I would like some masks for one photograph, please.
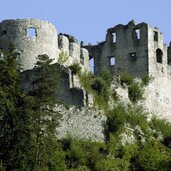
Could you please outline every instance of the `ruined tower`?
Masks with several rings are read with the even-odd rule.
[[[10,43],[14,44],[15,48],[15,52],[13,53],[16,53],[19,61],[20,61],[23,70],[31,69],[35,66],[37,55],[47,54],[50,58],[54,59],[54,63],[55,62],[57,58],[58,46],[57,44],[58,40],[57,33],[55,27],[51,24],[49,22],[37,19],[18,19],[14,20],[5,20],[0,23],[0,48],[4,51],[8,51],[8,48]]]
[[[106,39],[105,41],[100,43],[97,45],[89,45],[84,47],[89,51],[90,59],[94,57],[94,71],[96,75],[105,68],[109,69],[113,74],[118,74],[124,72],[126,72],[134,76],[138,77],[142,77],[147,74],[153,76],[157,76],[155,75],[162,74],[167,75],[167,48],[163,41],[163,36],[161,32],[156,28],[154,28],[149,25],[145,23],[141,23],[136,25],[133,20],[126,25],[122,25],[120,24],[107,30]]]

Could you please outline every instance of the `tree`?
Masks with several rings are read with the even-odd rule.
[[[35,115],[33,120],[34,130],[34,140],[33,151],[34,157],[33,155],[34,160],[33,161],[32,168],[37,170],[41,170],[44,168],[48,168],[53,166],[56,165],[57,160],[50,160],[53,158],[57,158],[56,153],[57,155],[59,150],[60,152],[60,148],[57,145],[56,128],[58,124],[59,113],[57,113],[54,109],[57,103],[58,103],[57,99],[55,95],[57,94],[59,87],[59,81],[60,75],[59,77],[60,70],[59,65],[55,64],[51,65],[52,60],[48,56],[44,54],[45,55],[40,55],[39,54],[37,64],[36,62],[37,68],[36,76],[37,78],[36,82],[37,84],[37,89],[34,90],[31,95],[33,96],[35,100],[35,104],[34,109]]]
[[[32,111],[31,109],[32,105],[32,101],[31,97],[27,96],[20,88],[20,78],[17,60],[13,54],[12,56],[13,47],[12,44],[9,48],[9,53],[6,54],[0,62],[0,71],[1,69],[0,76],[0,159],[3,167],[7,170],[27,170],[28,166],[27,159],[28,155],[27,154],[29,147],[28,143],[30,139],[31,135],[30,128]]]

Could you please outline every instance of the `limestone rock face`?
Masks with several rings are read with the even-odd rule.
[[[145,101],[144,99],[143,104],[146,110],[151,114],[155,114],[157,117],[164,118],[169,121],[171,122],[171,95],[170,97],[171,91],[171,87],[167,86],[170,85],[171,85],[171,80],[165,77],[157,77],[146,87],[144,97],[145,97]]]
[[[64,138],[68,136],[70,136],[76,138],[87,140],[102,142],[105,140],[104,133],[104,127],[107,119],[103,112],[95,109],[90,109],[86,107],[83,107],[80,109],[76,107],[72,107],[69,109],[67,109],[63,106],[58,106],[56,109],[62,116],[59,122],[59,126],[57,129],[57,134],[58,138]]]

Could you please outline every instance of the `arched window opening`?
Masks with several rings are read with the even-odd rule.
[[[90,66],[90,72],[94,74],[94,58],[92,57],[90,57],[90,62],[89,60]]]
[[[157,49],[156,52],[156,59],[158,63],[162,63],[163,53],[161,49]]]

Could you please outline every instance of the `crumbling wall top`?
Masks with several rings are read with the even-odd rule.
[[[58,35],[62,35],[68,38],[69,42],[71,42],[79,44],[79,41],[73,36],[65,33],[61,33]]]

